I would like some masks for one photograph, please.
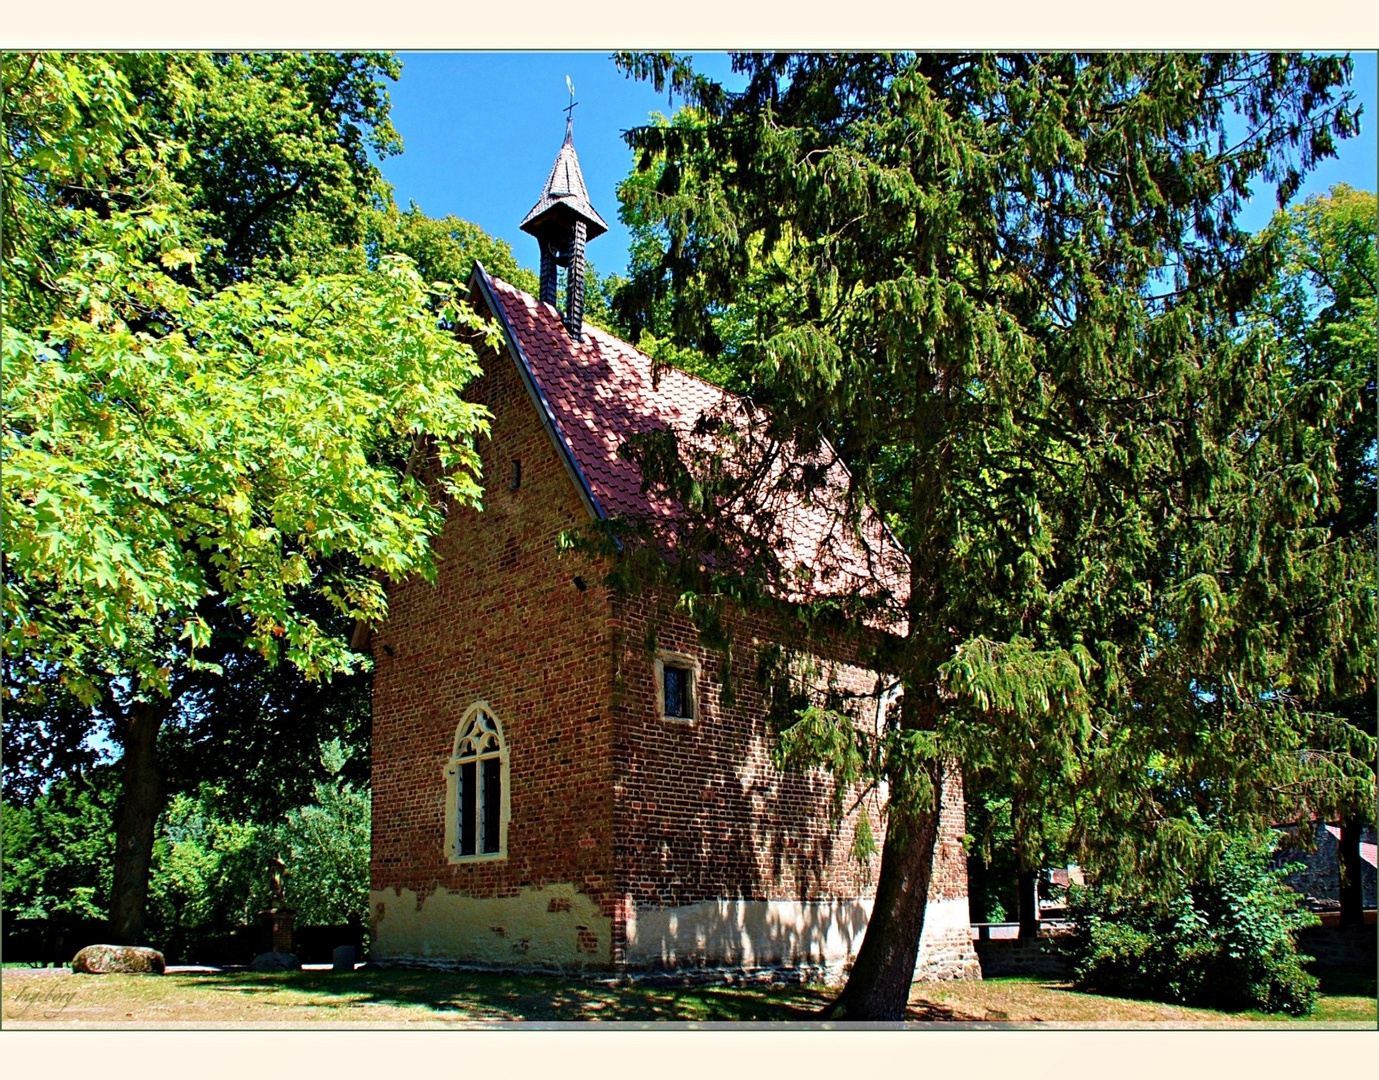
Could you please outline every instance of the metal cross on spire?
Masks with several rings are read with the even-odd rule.
[[[567,123],[572,124],[572,112],[578,103],[574,100],[575,92],[572,81],[567,74],[565,79],[570,98],[570,103],[565,110],[567,114]]]

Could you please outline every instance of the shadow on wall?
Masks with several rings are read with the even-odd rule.
[[[771,739],[763,709],[748,709],[742,722],[722,723],[721,685],[707,673],[701,684],[706,722],[685,726],[646,717],[639,704],[655,695],[650,663],[629,645],[620,660],[629,725],[615,749],[622,790],[614,839],[616,864],[628,872],[627,886],[640,922],[674,915],[675,932],[668,921],[654,932],[677,937],[687,916],[691,927],[731,920],[714,934],[732,937],[747,919],[752,932],[800,936],[801,944],[839,937],[855,918],[848,906],[872,890],[878,859],[863,867],[849,856],[860,806],[836,826],[828,820],[833,781],[821,773],[781,773],[770,762]],[[657,637],[692,640],[693,629],[677,614],[660,624]]]
[[[702,964],[749,967],[810,963],[837,965],[853,955],[861,945],[873,903],[868,899],[825,901],[755,900],[711,900],[669,908],[639,910],[628,928],[627,960],[633,965],[666,968]]]

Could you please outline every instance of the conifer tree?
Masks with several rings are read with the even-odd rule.
[[[727,364],[769,413],[772,435],[804,456],[831,444],[850,468],[855,518],[868,503],[883,513],[910,555],[908,587],[889,596],[901,634],[876,643],[870,659],[904,686],[900,715],[879,740],[860,743],[843,713],[812,709],[783,734],[791,759],[824,762],[844,776],[888,783],[886,833],[872,921],[832,1015],[850,1020],[902,1018],[924,916],[945,760],[1022,763],[1069,792],[1079,858],[1108,883],[1208,861],[1233,831],[1258,832],[1338,790],[1373,783],[1373,740],[1312,704],[1369,686],[1374,620],[1373,542],[1332,529],[1340,481],[1334,432],[1360,413],[1359,395],[1323,371],[1299,378],[1277,338],[1240,317],[1279,264],[1278,244],[1249,242],[1235,218],[1263,180],[1289,201],[1307,170],[1358,129],[1345,58],[1268,55],[1097,54],[735,55],[746,89],[730,94],[674,55],[621,55],[626,71],[686,96],[681,118],[628,133],[654,183],[629,184],[630,207],[662,240],[624,293],[623,322],[669,320],[676,342]],[[705,559],[676,565],[699,612],[761,597]],[[719,505],[702,482],[686,506]],[[725,311],[737,331],[724,341]]]

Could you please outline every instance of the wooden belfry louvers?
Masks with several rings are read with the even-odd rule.
[[[572,118],[568,118],[565,137],[539,199],[520,224],[520,228],[537,238],[540,246],[540,301],[558,308],[557,267],[565,267],[567,274],[566,303],[562,314],[564,326],[577,342],[583,338],[584,280],[584,248],[586,243],[607,231],[607,225],[591,204],[573,143]]]

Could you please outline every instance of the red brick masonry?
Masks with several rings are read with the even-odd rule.
[[[828,819],[831,780],[823,773],[784,775],[771,764],[765,696],[748,674],[735,680],[736,703],[724,704],[718,653],[700,646],[692,627],[663,596],[618,598],[599,585],[605,571],[585,556],[556,551],[560,532],[589,522],[591,511],[567,456],[563,459],[514,355],[488,353],[472,396],[493,411],[492,438],[480,448],[486,492],[484,509],[455,513],[438,542],[439,574],[435,587],[416,580],[390,590],[390,621],[373,634],[373,954],[377,961],[422,964],[478,963],[553,968],[814,965],[840,972],[861,943],[880,858],[861,866],[849,855],[858,814],[867,812],[880,839],[879,800],[873,795],[836,827]],[[452,861],[445,850],[446,770],[461,717],[480,700],[503,725],[511,816],[502,857]],[[979,977],[968,922],[961,781],[952,774],[945,793],[920,973],[930,977]],[[693,722],[660,717],[653,671],[659,650],[696,661],[698,714]],[[851,664],[842,649],[819,662],[837,684],[856,694],[860,717],[875,716],[876,675]],[[737,672],[755,671],[755,651],[773,640],[767,623],[756,617],[734,620]],[[520,461],[520,487],[510,491],[513,460]]]

